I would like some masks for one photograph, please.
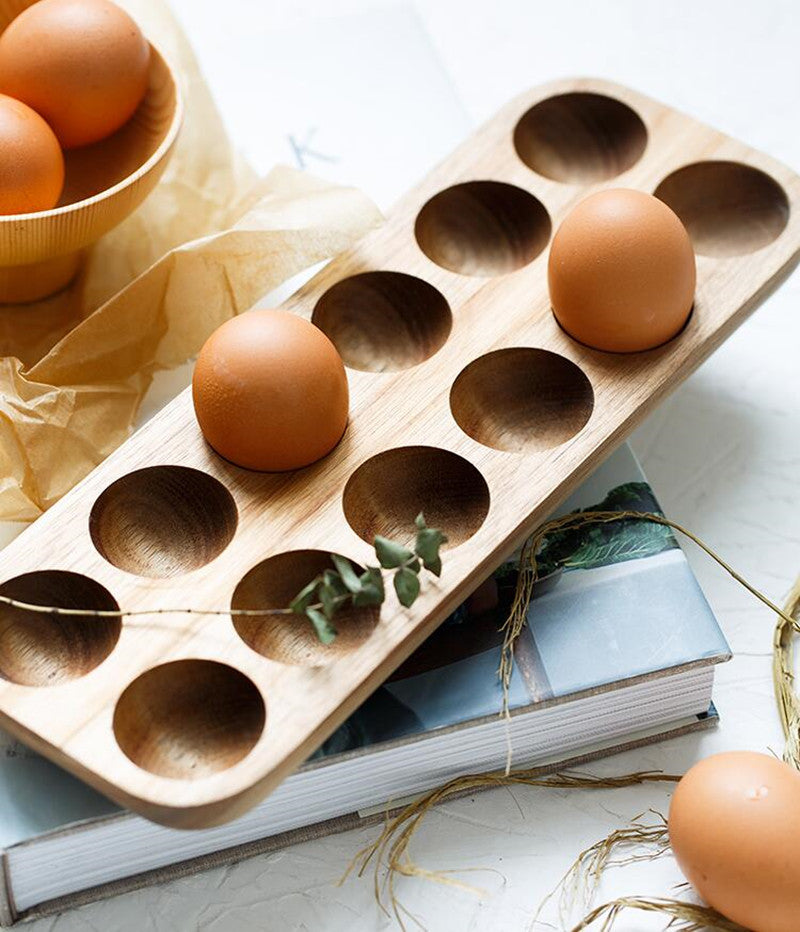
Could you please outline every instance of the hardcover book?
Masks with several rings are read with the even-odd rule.
[[[71,776],[9,738],[0,743],[0,842],[4,864],[0,919],[7,924],[24,914],[58,911],[76,903],[383,817],[387,808],[461,774],[503,768],[510,743],[515,766],[543,765],[555,770],[611,752],[713,724],[717,715],[710,702],[715,664],[730,658],[729,648],[673,534],[663,526],[635,520],[622,520],[550,536],[540,554],[540,577],[516,651],[509,695],[510,718],[503,716],[502,687],[498,674],[502,635],[498,629],[507,616],[516,585],[517,559],[509,559],[344,723],[302,767],[252,811],[228,825],[193,832],[165,828],[122,810]],[[658,510],[658,504],[628,446],[622,446],[580,487],[561,509]]]

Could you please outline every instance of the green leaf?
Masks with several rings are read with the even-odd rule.
[[[413,605],[420,593],[420,581],[418,575],[409,569],[404,567],[397,571],[394,577],[394,587],[400,602],[403,606],[407,608]]]
[[[427,528],[425,518],[423,512],[420,512],[415,519],[415,525],[418,530],[423,530]]]
[[[305,613],[313,625],[319,639],[322,643],[327,645],[333,642],[337,635],[336,629],[325,616],[322,612],[313,608],[308,608]]]
[[[352,602],[355,607],[375,606],[383,604],[385,597],[384,593],[372,585],[365,585],[358,593],[354,593],[352,597]]]
[[[361,584],[356,574],[350,561],[346,558],[336,554],[331,554],[331,559],[343,582],[347,589],[353,593],[358,592],[361,587]]]
[[[289,605],[290,610],[294,613],[301,615],[305,614],[307,608],[311,603],[314,597],[316,589],[321,580],[317,577],[305,586],[295,597]]]
[[[367,568],[360,578],[361,585],[372,585],[380,592],[382,596],[385,595],[384,588],[383,576],[379,567],[367,567]]]
[[[338,597],[347,594],[348,591],[339,573],[333,570],[325,570],[323,574],[323,581],[326,586],[333,590],[334,594]]]
[[[441,576],[442,568],[442,562],[440,557],[438,557],[434,560],[425,562],[424,565],[426,569],[438,578]]]
[[[353,594],[353,605],[359,607],[373,605],[381,605],[385,599],[385,593],[382,574],[379,568],[375,567],[369,567],[359,578],[360,590]]]
[[[537,556],[541,575],[562,566],[572,569],[585,569],[639,558],[678,547],[677,541],[668,527],[644,520],[622,519],[602,525],[590,525],[552,532],[547,536]],[[582,510],[591,511],[627,510],[660,513],[660,509],[651,489],[646,482],[629,482],[611,489],[603,500]]]
[[[674,537],[668,527],[650,522],[629,519],[611,523],[602,528],[602,533],[586,533],[574,551],[562,560],[562,565],[571,569],[586,569],[618,563],[651,556],[676,546]],[[592,530],[600,530],[598,526]]]
[[[333,587],[323,584],[319,589],[319,595],[326,618],[330,620],[333,616],[336,610],[337,604],[336,602],[337,594]]]
[[[381,566],[386,569],[393,569],[401,566],[413,557],[413,553],[409,549],[382,536],[377,535],[374,540],[375,551]]]
[[[423,528],[418,531],[416,540],[415,549],[416,554],[422,559],[427,569],[429,563],[435,563],[439,556],[439,551],[441,547],[447,540],[446,536],[438,529]]]

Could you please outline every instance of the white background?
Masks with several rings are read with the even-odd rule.
[[[485,119],[510,96],[532,85],[572,73],[603,76],[628,84],[695,115],[799,168],[800,15],[795,2],[743,2],[700,0],[541,3],[534,0],[418,0],[416,10],[472,124]],[[688,525],[775,599],[783,598],[800,567],[800,429],[798,379],[800,336],[799,274],[782,287],[727,344],[653,415],[634,437],[634,445],[668,515]],[[439,807],[419,833],[412,850],[425,867],[489,867],[464,878],[487,888],[484,898],[413,880],[401,880],[398,890],[405,904],[429,930],[526,930],[536,907],[579,851],[649,806],[667,813],[669,790],[549,791],[520,788],[485,793]],[[372,930],[392,927],[374,904],[369,880],[334,885],[347,862],[375,833],[365,830],[314,842],[37,922],[30,931],[117,930]],[[277,29],[301,27],[318,18],[372,9],[382,4],[359,0],[175,0],[176,8],[204,66],[235,140],[262,169],[275,153],[274,114],[281,111],[281,88],[258,77],[259,49]],[[772,695],[770,664],[772,617],[704,558],[688,554],[737,657],[719,671],[715,698],[724,722],[716,733],[682,739],[595,765],[593,772],[614,774],[651,767],[679,773],[700,757],[724,748],[781,749],[781,736]],[[612,872],[600,895],[669,894],[681,878],[672,860]],[[397,70],[396,87],[415,65],[396,36],[386,34],[374,66]],[[619,930],[659,929],[665,924],[634,914],[619,921]],[[301,81],[311,65],[300,53],[285,81]],[[380,200],[375,166],[356,180]],[[415,132],[407,98],[382,102],[404,115]],[[368,153],[371,127],[367,118],[358,130]],[[563,927],[551,910],[549,928]]]

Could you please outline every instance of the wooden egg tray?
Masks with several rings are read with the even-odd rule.
[[[252,806],[300,764],[659,401],[693,371],[789,273],[800,251],[800,178],[778,162],[635,92],[599,80],[569,80],[534,89],[510,103],[402,200],[386,224],[326,268],[287,302],[287,309],[313,319],[333,338],[348,366],[352,398],[350,425],[340,446],[322,462],[292,474],[251,473],[223,461],[203,441],[186,391],[5,550],[0,559],[0,594],[30,601],[91,609],[154,610],[127,619],[63,618],[0,607],[0,725],[120,803],[166,825],[197,828],[223,822]],[[546,276],[547,247],[552,231],[586,193],[611,185],[655,191],[680,213],[699,251],[695,310],[682,334],[658,349],[632,356],[590,351],[561,332],[549,309]],[[409,537],[419,510],[450,536],[441,581],[426,581],[412,610],[401,609],[391,589],[383,609],[355,609],[337,618],[339,636],[331,648],[320,645],[306,619],[267,612],[283,606],[338,552],[363,565],[373,561],[372,536]],[[261,619],[154,614],[168,608],[223,609],[231,607],[266,610]]]

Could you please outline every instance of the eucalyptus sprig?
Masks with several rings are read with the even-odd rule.
[[[374,547],[379,566],[369,566],[359,574],[348,559],[336,554],[330,554],[334,569],[327,569],[307,584],[295,597],[289,605],[290,612],[306,617],[312,624],[320,641],[326,645],[332,643],[337,634],[333,621],[337,612],[348,604],[354,607],[380,606],[386,598],[382,569],[394,571],[393,583],[399,602],[406,608],[411,607],[420,595],[421,587],[420,573],[423,568],[437,577],[441,576],[442,566],[440,551],[447,538],[441,530],[427,527],[423,512],[415,520],[416,535],[413,549],[378,534],[374,540]]]

